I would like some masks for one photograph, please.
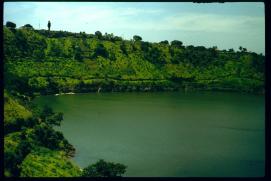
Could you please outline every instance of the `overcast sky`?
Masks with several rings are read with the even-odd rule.
[[[204,46],[209,47],[216,46],[220,49],[226,49],[233,48],[237,50],[239,46],[246,47],[249,51],[253,51],[259,53],[264,53],[265,49],[265,36],[264,3],[183,3],[171,2],[147,3],[137,2],[133,3],[107,2],[48,2],[4,2],[4,22],[9,21],[16,23],[18,28],[19,27],[29,23],[37,29],[47,29],[47,23],[49,19],[52,24],[51,30],[61,30],[75,32],[85,31],[87,33],[93,33],[98,30],[104,34],[105,32],[120,36],[126,39],[130,39],[135,35],[140,35],[144,41],[157,42],[164,40],[181,40],[185,45]]]

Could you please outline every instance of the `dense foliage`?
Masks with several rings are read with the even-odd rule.
[[[87,167],[83,169],[82,176],[85,177],[115,177],[120,176],[125,173],[127,166],[126,166],[122,164],[116,163],[116,164],[111,162],[107,162],[101,159],[102,160],[100,160],[94,164],[90,165]]]
[[[207,48],[200,46],[196,47],[192,46],[184,46],[181,41],[175,40],[170,43],[166,40],[159,43],[144,42],[140,36],[135,35],[132,40],[125,40],[112,34],[102,34],[99,30],[95,34],[77,33],[58,31],[35,30],[30,28],[19,28],[12,32],[10,28],[4,27],[4,40],[5,74],[6,88],[9,90],[15,90],[30,94],[48,94],[64,92],[87,92],[100,90],[103,91],[144,91],[190,89],[225,90],[231,90],[260,93],[264,92],[264,56],[251,52],[242,47],[236,53],[233,49],[225,50],[218,50],[217,47]]]
[[[13,132],[18,130],[22,127],[20,126],[24,124],[30,123],[31,117],[32,117],[32,113],[26,108],[17,101],[19,100],[12,99],[10,95],[8,95],[7,91],[4,91],[4,118],[5,116],[4,127],[5,133]]]
[[[5,176],[38,177],[51,177],[96,176],[121,176],[125,171],[126,167],[121,164],[108,162],[105,167],[99,167],[99,162],[97,162],[98,167],[101,168],[96,174],[87,174],[82,172],[80,168],[71,162],[69,158],[74,156],[75,150],[73,146],[66,140],[61,132],[54,129],[54,126],[60,126],[63,119],[63,114],[54,112],[50,107],[46,106],[42,108],[36,106],[27,100],[22,99],[19,94],[13,95],[4,90],[4,128],[5,132],[4,143],[4,172]],[[90,166],[85,170],[90,170]]]
[[[140,36],[136,35],[130,40],[124,40],[120,37],[108,33],[102,34],[99,30],[92,34],[88,34],[84,32],[74,33],[63,31],[56,31],[36,30],[29,24],[16,29],[16,23],[7,22],[3,29],[4,35],[4,80],[5,84],[4,97],[4,165],[5,176],[39,176],[120,176],[126,171],[126,166],[101,160],[87,167],[82,171],[68,159],[76,153],[74,147],[66,140],[61,132],[55,130],[54,127],[60,125],[63,118],[63,113],[56,113],[49,107],[39,108],[31,103],[31,99],[38,94],[51,94],[67,92],[114,91],[146,91],[207,89],[208,90],[231,90],[258,93],[264,93],[264,70],[265,56],[248,51],[242,47],[236,53],[233,49],[225,50],[218,50],[217,47],[208,48],[201,46],[185,46],[181,41],[175,40],[170,43],[166,40],[156,43],[144,42]]]
[[[35,107],[35,108],[28,103],[29,108],[27,108],[26,103],[16,97],[12,96],[5,90],[4,101],[4,119],[5,117],[4,126],[5,133],[4,144],[4,150],[5,176],[19,176],[21,168],[20,164],[31,151],[39,147],[44,147],[49,149],[58,151],[62,151],[67,158],[74,155],[75,150],[71,144],[65,139],[62,133],[53,129],[53,126],[59,126],[62,119],[62,114],[53,112],[50,108],[46,107],[40,110],[39,108]]]
[[[52,150],[40,147],[31,151],[23,161],[21,165],[21,171],[20,176],[23,177],[77,177],[81,175],[81,173],[80,168],[73,163],[60,151],[52,151]]]
[[[8,21],[6,23],[6,27],[13,29],[17,28],[16,27],[16,24],[12,22]]]

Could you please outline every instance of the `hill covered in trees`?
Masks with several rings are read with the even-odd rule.
[[[54,113],[50,108],[46,107],[44,109],[40,109],[18,95],[14,96],[10,95],[5,89],[4,94],[4,135],[5,133],[4,142],[4,154],[5,176],[41,176],[46,174],[46,171],[51,169],[60,170],[59,167],[63,170],[55,176],[62,176],[69,175],[70,171],[80,173],[79,167],[76,166],[67,159],[73,155],[75,150],[64,137],[62,133],[53,129],[53,126],[59,126],[62,119],[62,113]],[[52,154],[58,156],[61,162],[57,165],[50,166],[48,164],[54,162]],[[40,149],[48,154],[39,154],[37,158],[36,154]],[[47,165],[40,165],[45,164],[45,160],[47,160]],[[67,163],[70,167],[66,167]],[[40,175],[36,175],[37,171]],[[39,163],[36,161],[39,160]]]
[[[181,41],[175,40],[170,43],[166,40],[159,43],[144,42],[140,36],[135,35],[132,40],[124,40],[120,37],[105,33],[104,35],[98,31],[93,34],[87,34],[83,32],[77,33],[58,31],[34,30],[31,25],[22,27],[18,29],[4,27],[5,87],[9,89],[31,94],[37,93],[46,94],[65,92],[87,92],[96,91],[100,88],[101,91],[143,91],[191,89],[216,90],[230,90],[260,93],[264,92],[264,56],[253,52],[249,52],[244,48],[240,47],[240,51],[235,52],[233,49],[225,50],[218,50],[217,47],[207,48],[200,46],[185,46]]]
[[[69,159],[75,155],[75,148],[66,140],[61,132],[53,128],[60,125],[63,118],[63,113],[56,113],[50,108],[46,106],[42,108],[38,107],[29,101],[27,96],[22,95],[17,92],[17,95],[11,95],[4,89],[4,175],[8,177],[85,177],[96,176],[94,177],[115,176],[121,176],[125,171],[127,166],[117,163],[117,164],[101,160],[82,169]]]
[[[54,130],[54,126],[59,126],[63,118],[63,113],[56,113],[48,107],[40,108],[34,105],[31,101],[35,95],[44,94],[53,94],[67,92],[118,91],[152,91],[175,90],[228,90],[260,93],[264,93],[264,56],[248,51],[240,46],[240,51],[228,50],[219,50],[215,47],[210,48],[189,46],[185,46],[181,41],[175,40],[170,43],[166,40],[159,43],[144,42],[140,36],[135,35],[132,40],[125,40],[112,34],[103,34],[98,31],[92,34],[57,31],[36,30],[29,24],[17,29],[14,23],[9,22],[3,27],[4,38],[4,151],[5,176],[40,176],[119,176],[125,172],[126,166],[101,160],[95,164],[86,167],[83,171],[69,159],[75,152],[73,146],[66,140],[61,132]]]

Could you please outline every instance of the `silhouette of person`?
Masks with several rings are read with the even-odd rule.
[[[49,32],[51,27],[51,22],[49,21],[48,22],[48,26],[47,24],[48,27]]]

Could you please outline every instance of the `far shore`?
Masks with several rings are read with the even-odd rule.
[[[73,92],[67,92],[69,93],[65,93],[53,94],[56,96],[69,94],[76,94]]]

